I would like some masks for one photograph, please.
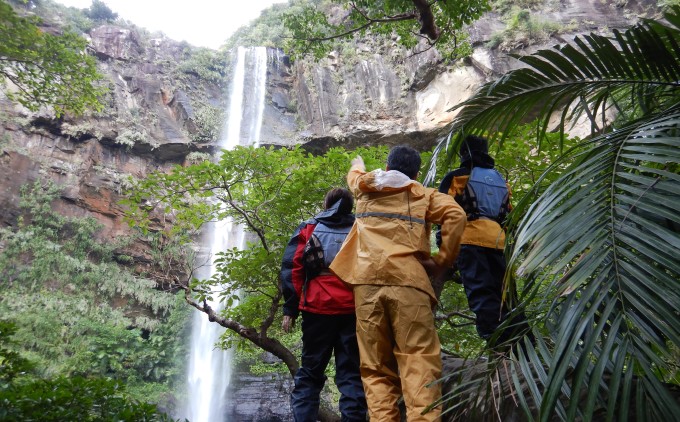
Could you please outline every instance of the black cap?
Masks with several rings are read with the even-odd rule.
[[[485,138],[477,136],[472,135],[468,135],[464,140],[460,148],[460,155],[471,155],[470,152],[472,151],[488,153],[488,142]]]
[[[490,168],[494,168],[494,160],[488,153],[488,140],[482,137],[468,134],[462,143],[459,152],[461,160],[461,167],[471,168],[475,166]]]

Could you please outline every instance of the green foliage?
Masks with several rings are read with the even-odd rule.
[[[679,7],[680,5],[680,0],[661,0],[657,2],[657,3],[661,9],[665,11],[673,8],[674,7]]]
[[[322,57],[332,50],[337,40],[345,38],[364,37],[370,34],[388,37],[396,36],[400,44],[409,49],[414,48],[427,37],[421,33],[420,15],[416,11],[412,0],[379,1],[364,0],[360,1],[306,1],[302,0],[294,4],[302,6],[302,11],[297,10],[284,14],[283,19],[284,24],[292,36],[285,48],[288,53],[295,56],[311,53],[318,58]],[[471,51],[466,41],[467,35],[463,28],[490,9],[487,0],[465,0],[467,1],[428,2],[435,24],[439,31],[438,38],[428,40],[429,45],[436,45],[441,54],[450,59],[463,57]]]
[[[121,145],[125,146],[128,150],[132,148],[137,144],[149,144],[149,138],[145,131],[139,130],[124,129],[115,139],[115,143]]]
[[[278,337],[283,335],[277,327],[280,323],[280,315],[276,315],[281,300],[278,279],[283,249],[298,224],[321,210],[324,194],[333,186],[344,186],[350,160],[357,154],[363,155],[368,168],[384,167],[387,148],[360,149],[352,152],[334,148],[322,156],[313,156],[300,148],[286,149],[237,147],[233,150],[222,152],[219,162],[206,161],[187,167],[179,166],[169,173],[154,173],[131,189],[129,198],[125,203],[130,206],[129,218],[132,223],[143,230],[147,230],[157,211],[162,210],[172,215],[173,223],[170,233],[182,236],[189,230],[195,230],[210,221],[232,218],[235,224],[243,224],[248,232],[248,247],[243,250],[236,248],[226,250],[216,258],[217,273],[210,279],[194,280],[191,285],[192,293],[199,302],[206,298],[212,298],[233,306],[222,311],[224,316],[246,326],[262,327],[266,319],[275,315],[279,324],[271,324],[272,336]],[[237,331],[227,330],[225,341],[229,343],[239,339]],[[220,292],[213,295],[209,293],[213,287],[222,286]],[[240,342],[241,347],[254,347],[246,342]]]
[[[0,76],[5,94],[11,99],[34,111],[38,110],[41,106],[52,106],[57,117],[67,111],[80,114],[89,109],[101,110],[102,106],[98,98],[104,93],[104,89],[97,86],[101,77],[97,70],[94,58],[86,54],[86,40],[73,32],[66,32],[57,36],[43,31],[38,27],[40,20],[35,17],[20,17],[5,0],[0,0],[0,37],[3,41],[0,45]]]
[[[302,12],[302,5],[304,2],[294,0],[286,4],[274,4],[270,7],[264,10],[259,17],[249,24],[240,28],[233,34],[230,37],[221,48],[226,51],[231,50],[239,46],[248,47],[262,46],[274,48],[278,48],[284,44],[286,38],[290,38],[290,32],[285,27],[283,23],[283,17],[284,13],[298,13]]]
[[[485,342],[478,335],[474,324],[475,316],[469,308],[463,285],[449,280],[445,285],[440,296],[440,302],[438,306],[436,314],[437,329],[443,351],[457,356],[468,357],[472,357],[477,355],[483,350]]]
[[[95,25],[95,22],[91,19],[85,13],[86,9],[78,9],[74,7],[63,8],[65,9],[60,13],[64,16],[64,21],[73,28],[83,33],[89,33]],[[104,101],[100,100],[103,104],[107,103]]]
[[[118,18],[118,14],[113,12],[106,4],[106,3],[100,0],[93,0],[90,8],[85,10],[85,14],[91,19],[95,21],[113,22]]]
[[[14,381],[17,377],[33,370],[34,366],[31,362],[24,358],[19,353],[14,350],[16,342],[11,338],[17,332],[16,323],[5,320],[0,320],[0,391],[9,387],[10,383]]]
[[[130,260],[116,252],[124,243],[106,244],[96,238],[101,227],[94,219],[65,217],[52,210],[52,203],[60,191],[55,185],[37,183],[29,189],[23,189],[20,205],[24,213],[16,228],[0,228],[0,277],[3,281],[0,310],[3,316],[22,322],[15,335],[18,353],[36,363],[41,374],[47,376],[101,376],[125,381],[131,389],[147,389],[145,399],[156,399],[160,394],[169,390],[171,382],[178,375],[176,357],[183,349],[180,333],[185,326],[175,319],[177,314],[186,316],[186,310],[173,295],[156,290],[156,282],[136,276],[119,264]]]
[[[558,23],[538,18],[533,15],[530,10],[517,7],[513,7],[509,12],[506,18],[506,28],[499,33],[493,34],[488,44],[488,48],[498,48],[502,51],[510,51],[514,49],[520,49],[549,40],[551,36],[559,33],[563,30],[562,26]]]
[[[193,141],[200,143],[214,142],[218,140],[224,123],[225,113],[223,108],[219,108],[208,104],[199,104],[195,109],[192,119],[196,126],[196,132],[191,135]]]
[[[88,378],[78,376],[41,378],[32,372],[34,365],[14,350],[21,345],[12,337],[17,331],[16,324],[3,319],[0,323],[0,421],[73,421],[77,420],[88,421],[171,421],[168,416],[158,411],[155,405],[132,399],[119,382],[98,377]]]
[[[178,72],[186,74],[195,75],[206,81],[221,85],[225,84],[226,71],[228,63],[228,55],[224,52],[216,52],[210,49],[203,48],[192,50],[186,49],[187,58],[179,63],[177,67]]]
[[[192,164],[197,164],[203,161],[208,161],[212,159],[211,155],[207,153],[199,152],[194,151],[188,154],[185,159],[187,163]]]
[[[511,10],[515,8],[531,10],[541,6],[545,6],[547,2],[550,3],[550,1],[546,2],[545,0],[493,0],[491,5],[491,9],[495,12],[504,15],[511,11]]]
[[[523,281],[518,309],[527,309],[537,342],[530,344],[521,338],[528,350],[490,364],[489,376],[457,388],[448,399],[464,408],[466,397],[479,402],[479,395],[488,395],[497,365],[509,365],[518,401],[532,420],[637,420],[642,421],[673,420],[680,412],[680,405],[673,393],[678,374],[677,351],[680,347],[680,298],[678,294],[680,229],[678,193],[680,189],[680,48],[680,8],[674,7],[663,21],[646,20],[624,32],[614,31],[612,38],[593,34],[575,39],[573,43],[517,58],[526,65],[485,86],[463,104],[452,125],[453,149],[463,133],[485,133],[491,126],[499,131],[493,136],[501,142],[513,134],[521,123],[537,115],[538,141],[559,115],[560,147],[565,152],[535,183],[510,216],[508,285]],[[562,137],[566,124],[584,117],[591,125],[593,135],[569,148]],[[543,190],[544,180],[554,180]],[[613,121],[608,117],[614,113],[619,116]]]

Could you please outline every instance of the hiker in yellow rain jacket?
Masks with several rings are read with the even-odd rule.
[[[419,152],[405,145],[392,148],[388,157],[386,171],[378,170],[366,173],[362,157],[355,158],[347,177],[348,185],[356,198],[356,220],[341,249],[330,267],[331,271],[353,287],[357,320],[357,335],[361,364],[360,369],[371,420],[383,422],[401,421],[397,401],[403,395],[409,422],[440,420],[441,406],[426,412],[427,407],[441,398],[440,384],[428,385],[441,377],[440,345],[432,311],[436,298],[428,275],[433,276],[452,264],[456,257],[466,220],[464,210],[449,196],[415,182],[421,163]],[[430,256],[430,229],[432,223],[441,225],[442,244],[437,255]]]

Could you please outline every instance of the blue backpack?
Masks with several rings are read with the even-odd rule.
[[[497,170],[493,169],[478,167],[473,167],[465,190],[466,201],[468,206],[465,211],[468,213],[468,220],[473,220],[482,217],[496,221],[500,224],[505,219],[508,209],[509,194],[506,183],[503,177]]]
[[[336,227],[331,228],[319,222],[314,229],[303,250],[303,262],[306,274],[306,279],[309,280],[317,276],[328,268],[339,251],[344,241],[352,226]]]

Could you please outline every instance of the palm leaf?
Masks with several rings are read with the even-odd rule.
[[[627,415],[620,402],[632,403],[629,395],[634,392],[645,401],[645,414],[638,408],[636,415],[641,420],[673,420],[680,412],[678,401],[670,395],[663,376],[674,372],[673,349],[680,347],[680,285],[680,262],[677,252],[680,247],[680,213],[678,199],[680,192],[680,136],[680,104],[652,120],[643,120],[613,133],[596,138],[594,146],[586,151],[577,153],[573,164],[527,211],[513,237],[514,247],[509,267],[520,269],[516,273],[527,280],[523,297],[536,297],[539,291],[553,293],[546,325],[552,345],[548,360],[532,360],[531,365],[547,365],[549,376],[537,390],[544,391],[536,400],[540,404],[539,420],[548,420],[555,411],[565,411],[564,420],[572,420],[578,415],[590,420],[596,412],[605,410],[608,420],[626,420]],[[533,380],[534,374],[526,374],[525,381]]]
[[[526,121],[536,113],[543,116],[541,128],[544,132],[553,113],[562,111],[561,127],[565,126],[567,120],[574,121],[585,113],[596,123],[614,104],[614,98],[626,97],[632,100],[626,105],[629,113],[640,112],[639,108],[644,105],[644,114],[665,109],[677,100],[680,86],[680,48],[677,43],[680,38],[680,8],[674,8],[667,18],[670,23],[665,26],[656,21],[646,20],[622,33],[616,30],[611,38],[595,34],[575,38],[574,43],[543,50],[528,56],[513,56],[528,66],[508,73],[496,81],[483,85],[474,96],[451,109],[460,111],[451,124],[451,132],[484,133],[492,128],[501,134],[509,134],[516,125]],[[563,112],[572,109],[572,114]]]
[[[680,412],[680,403],[667,382],[672,381],[678,365],[673,356],[680,347],[680,201],[680,51],[679,44],[680,7],[667,16],[668,25],[648,20],[611,38],[594,35],[576,39],[573,46],[558,47],[518,59],[530,67],[514,71],[487,85],[461,105],[450,134],[439,150],[451,153],[463,134],[488,132],[492,128],[506,136],[517,125],[538,111],[542,132],[553,114],[561,115],[560,129],[585,113],[601,131],[562,157],[562,162],[572,163],[535,202],[531,193],[522,199],[511,215],[508,283],[524,284],[516,311],[528,310],[536,341],[529,350],[512,354],[513,378],[521,407],[538,420],[638,420],[643,421],[676,420]],[[605,114],[616,110],[620,127],[613,129]],[[483,385],[476,386],[480,393],[485,391]]]

